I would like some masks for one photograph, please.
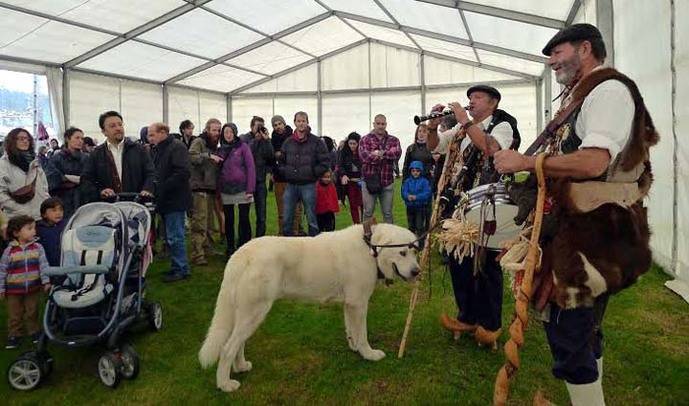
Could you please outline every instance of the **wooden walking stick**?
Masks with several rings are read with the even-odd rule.
[[[444,163],[442,172],[438,184],[436,197],[434,203],[431,217],[429,225],[429,230],[433,230],[437,224],[439,215],[442,192],[448,183],[451,176],[451,168],[459,153],[459,146],[456,135],[452,142]],[[409,309],[403,333],[398,352],[398,358],[402,358],[406,347],[406,343],[412,320],[414,311],[418,298],[418,293],[421,279],[417,279],[410,297]],[[421,266],[427,264],[430,270],[431,232],[426,237],[420,261]]]
[[[545,179],[543,171],[543,163],[545,159],[545,154],[539,154],[536,159],[536,171],[538,182],[538,190],[535,214],[528,251],[525,261],[525,266],[523,278],[519,288],[515,306],[515,316],[509,328],[510,337],[504,346],[505,362],[497,374],[494,390],[493,404],[500,406],[506,405],[509,391],[509,384],[520,367],[519,350],[524,344],[524,335],[528,322],[528,307],[532,292],[532,283],[539,256],[539,241],[543,215],[546,190]]]

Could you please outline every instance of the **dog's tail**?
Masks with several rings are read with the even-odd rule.
[[[231,280],[236,278],[236,272],[228,272],[231,260],[227,266],[226,273],[216,303],[215,311],[205,340],[198,354],[199,362],[203,368],[208,368],[217,362],[222,348],[232,332],[234,321],[235,305],[234,307],[235,287],[235,283]]]

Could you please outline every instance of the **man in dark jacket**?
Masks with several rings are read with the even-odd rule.
[[[302,201],[308,222],[308,232],[311,237],[319,233],[315,211],[316,197],[316,182],[330,167],[329,152],[321,139],[312,133],[308,123],[308,115],[304,112],[297,112],[294,117],[295,130],[292,136],[285,141],[282,147],[282,157],[279,162],[278,172],[288,183],[284,196],[284,221],[282,225],[283,235],[288,236],[293,234],[293,228],[294,210],[297,202]]]
[[[279,174],[278,165],[282,155],[282,146],[285,140],[291,137],[293,133],[292,129],[285,121],[283,117],[279,115],[272,116],[271,122],[273,129],[271,140],[275,158],[273,165],[273,176],[274,188],[278,217],[279,230],[278,234],[282,236],[282,226],[284,218],[284,193],[288,184],[283,177]],[[293,235],[304,235],[302,225],[303,207],[300,201],[296,206],[295,210],[294,221]]]
[[[254,160],[256,175],[256,185],[254,195],[256,223],[256,231],[255,236],[260,237],[265,235],[266,227],[266,200],[267,196],[266,179],[267,170],[269,171],[274,161],[274,153],[270,138],[263,118],[254,115],[250,124],[251,131],[240,136],[241,140],[249,145]]]
[[[171,270],[163,276],[166,283],[188,278],[190,270],[186,253],[184,227],[186,212],[191,205],[190,174],[190,162],[187,150],[184,144],[169,134],[169,127],[162,123],[153,123],[148,128],[148,139],[152,147],[152,155],[157,177],[155,192],[156,209],[164,219],[166,231],[166,239],[170,248]]]
[[[143,196],[151,197],[154,188],[155,172],[150,156],[143,146],[124,137],[123,119],[119,112],[109,111],[102,114],[99,118],[99,125],[106,138],[105,142],[95,148],[85,166],[82,176],[82,182],[92,185],[99,194],[90,200],[113,197],[118,193],[127,192],[139,193]]]

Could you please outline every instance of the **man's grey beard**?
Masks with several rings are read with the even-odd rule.
[[[566,86],[571,85],[581,67],[581,61],[578,55],[574,55],[570,60],[565,61],[561,64],[561,68],[559,72],[556,72],[556,82]]]

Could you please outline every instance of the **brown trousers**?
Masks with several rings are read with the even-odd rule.
[[[284,214],[283,196],[288,184],[287,182],[274,182],[274,189],[278,213],[278,235],[282,235],[282,229]],[[297,236],[305,234],[302,224],[303,210],[303,206],[300,200],[295,207],[295,213],[293,225],[293,235]]]
[[[191,223],[191,252],[190,256],[192,262],[205,261],[211,247],[209,239],[209,235],[212,229],[210,221],[213,217],[213,213],[215,208],[215,198],[214,194],[199,192],[194,192],[192,195],[193,207]]]
[[[8,337],[22,337],[22,328],[25,322],[27,335],[31,335],[40,331],[40,328],[38,312],[40,292],[24,295],[7,295],[6,298],[8,306]]]

